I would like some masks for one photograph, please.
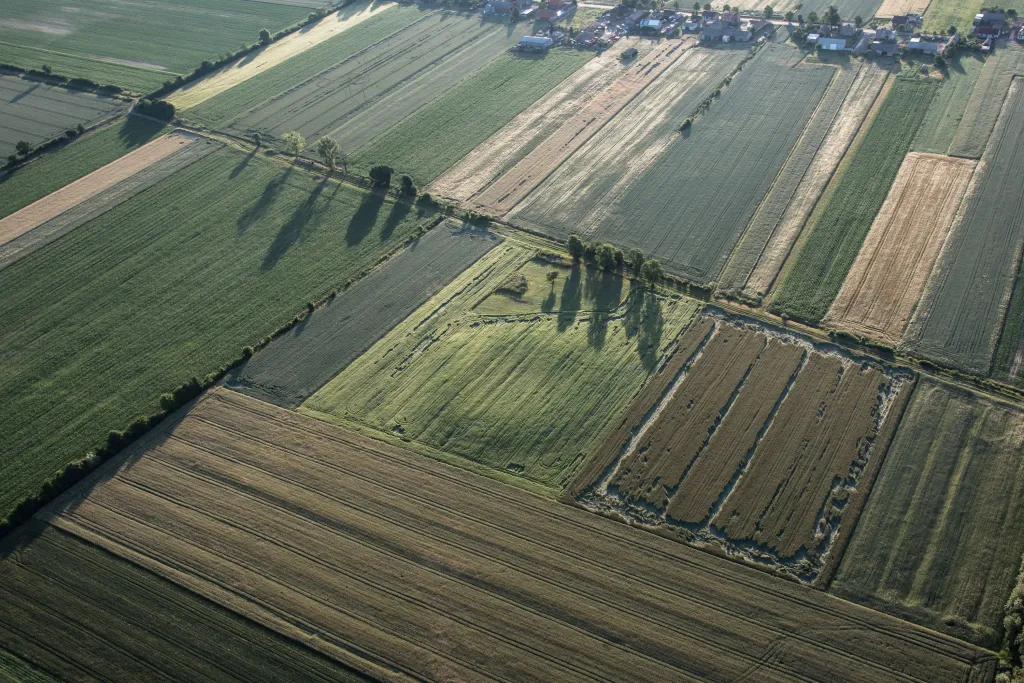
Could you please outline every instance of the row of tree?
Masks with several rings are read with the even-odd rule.
[[[567,250],[574,261],[582,261],[592,264],[605,271],[611,272],[619,270],[628,265],[635,275],[649,283],[652,287],[664,279],[665,273],[661,263],[655,259],[647,259],[640,249],[631,249],[628,254],[613,245],[599,242],[585,242],[576,235],[570,235],[567,242]]]

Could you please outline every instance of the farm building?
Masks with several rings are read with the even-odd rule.
[[[655,34],[660,32],[662,24],[661,20],[654,18],[645,18],[640,23],[640,29],[642,32]]]
[[[994,25],[983,25],[974,27],[974,32],[981,36],[992,37],[998,37],[1002,31],[1002,27]]]
[[[916,27],[921,26],[924,22],[919,14],[895,15],[891,21],[893,27],[898,30],[903,26],[902,30],[909,31]]]
[[[875,54],[883,56],[897,56],[900,52],[900,46],[895,40],[874,40],[871,45],[871,49]]]
[[[841,37],[821,37],[816,41],[821,50],[835,51],[847,51],[848,49],[846,39]]]
[[[912,38],[907,44],[907,49],[911,51],[916,51],[925,54],[935,54],[943,50],[947,42],[945,38],[941,36],[922,35]]]
[[[984,26],[994,26],[1001,27],[1005,25],[1007,18],[1006,12],[1001,10],[993,11],[987,10],[983,10],[974,16],[973,24],[976,28]]]

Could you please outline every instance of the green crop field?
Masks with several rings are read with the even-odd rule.
[[[555,282],[527,277],[528,289],[541,289],[534,305],[517,302],[515,295],[498,291],[530,261],[531,251],[507,243],[490,252],[303,404],[299,411],[330,421],[363,423],[551,488],[562,488],[655,367],[697,308],[696,302],[637,293],[623,300],[626,285],[618,275],[549,266],[559,274]]]
[[[253,2],[246,0],[154,0],[145,4],[121,2],[117,0],[76,0],[73,4],[60,0],[5,0],[3,8],[4,20],[0,25],[0,63],[11,63],[27,68],[41,68],[40,57],[57,72],[72,77],[92,77],[98,74],[102,83],[110,82],[140,92],[148,92],[153,83],[154,71],[164,74],[161,82],[189,72],[203,61],[256,42],[260,30],[266,28],[274,32],[297,22],[308,14],[308,8],[268,2]],[[108,71],[97,65],[96,61],[107,61],[120,68]],[[59,53],[60,59],[49,60],[48,52]],[[52,62],[58,63],[65,70],[58,70]],[[19,60],[32,60],[23,65]]]
[[[1015,74],[1024,74],[1024,49],[1010,41],[999,44],[995,52],[987,56],[972,93],[967,103],[949,150],[951,155],[973,158],[980,158],[994,128],[1003,103]]]
[[[0,649],[0,681],[8,672],[14,681],[43,683],[58,680],[82,680],[87,671],[94,680],[133,681],[215,680],[220,681],[328,681],[351,682],[369,680],[290,639],[286,638],[82,540],[51,527],[32,524],[0,548],[0,647],[14,651],[18,659]]]
[[[0,392],[6,399],[0,415],[0,515],[5,515],[21,497],[35,492],[50,475],[100,442],[110,429],[122,429],[136,415],[155,412],[159,396],[195,376],[201,377],[240,355],[242,346],[251,345],[290,319],[306,302],[322,296],[366,268],[410,236],[422,220],[395,208],[393,202],[227,148],[195,163],[0,272],[0,358]]]
[[[73,78],[82,78],[90,80],[101,85],[118,85],[134,92],[149,93],[159,88],[173,75],[161,70],[129,66],[93,58],[0,41],[0,51],[4,63],[9,63],[23,68],[40,70],[45,66],[49,66],[54,73],[66,75]]]
[[[904,345],[913,353],[977,374],[988,375],[1008,306],[1024,246],[1024,84],[1015,81],[1004,105],[1004,109],[975,177],[963,218],[954,230],[904,337]],[[1010,330],[1008,341],[1019,334],[1019,330]]]
[[[810,233],[774,299],[770,309],[802,320],[815,321],[822,319],[835,298],[890,188],[937,90],[931,82],[900,79],[893,85],[866,134],[841,167],[826,193],[826,197],[811,218]]]
[[[354,163],[367,167],[379,163],[386,163],[412,176],[417,183],[429,183],[517,115],[574,72],[593,56],[591,52],[553,50],[540,59],[510,55],[500,56],[491,63],[362,148],[353,159]]]
[[[427,16],[415,6],[399,6],[371,17],[358,25],[358,30],[345,31],[302,52],[238,84],[195,106],[183,110],[182,117],[196,124],[212,128],[220,128],[239,116],[307,81],[336,67],[372,46]]]
[[[0,177],[0,219],[128,153],[162,134],[167,128],[164,124],[141,118],[130,117],[74,141],[61,149],[46,155],[13,172]]]
[[[835,72],[831,67],[793,69],[765,57],[742,71],[705,114],[697,118],[691,130],[677,136],[661,156],[634,181],[595,231],[594,236],[625,247],[636,247],[661,260],[670,271],[702,284],[714,280],[785,160]]]
[[[925,381],[916,390],[832,585],[832,592],[994,649],[999,648],[1003,605],[1014,585],[1024,547],[1024,450],[1024,412],[964,392]]]
[[[230,387],[257,398],[288,407],[295,407],[335,376],[385,334],[418,308],[499,242],[499,238],[489,233],[466,228],[454,222],[446,222],[412,243],[408,248],[368,275],[284,336],[278,338],[235,373],[228,383]],[[408,204],[395,204],[397,210],[407,212],[411,209]]]
[[[35,146],[54,138],[63,136],[66,130],[75,128],[79,125],[88,127],[112,117],[128,107],[128,103],[119,99],[47,85],[13,76],[0,76],[0,159],[15,153],[16,144],[23,140]]]
[[[248,135],[257,130],[272,142],[288,131],[297,130],[312,142],[324,135],[335,137],[350,156],[373,138],[445,93],[515,44],[528,29],[526,22],[513,27],[500,22],[483,20],[477,15],[446,12],[423,12],[413,7],[393,9],[326,43],[336,42],[337,52],[325,53],[319,69],[302,82],[294,79],[306,71],[304,60],[295,71],[286,63],[267,72],[273,80],[262,86],[263,75],[251,79],[255,83],[237,97],[227,90],[221,103],[210,102],[218,108],[210,122],[237,135]],[[247,110],[230,109],[225,103],[248,104]],[[202,121],[204,106],[196,107]],[[253,104],[258,94],[267,97]]]
[[[969,53],[961,53],[949,59],[945,77],[920,125],[917,135],[911,147],[911,151],[927,152],[944,155],[948,153],[966,112],[970,110],[970,101],[979,77],[985,66],[985,59],[980,55]]]

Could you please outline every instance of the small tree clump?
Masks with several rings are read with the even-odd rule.
[[[402,194],[409,197],[413,197],[416,196],[418,190],[413,181],[412,177],[408,175],[401,176]]]
[[[641,250],[633,248],[629,252],[627,258],[629,265],[635,274],[639,275],[645,260],[644,254]]]
[[[15,147],[17,154],[26,157],[33,151],[33,147],[30,142],[24,141],[19,141]]]
[[[382,187],[389,187],[391,182],[391,178],[393,171],[391,167],[386,165],[376,165],[370,169],[369,176],[375,186]]]
[[[265,28],[260,30],[259,35],[259,43],[264,46],[269,45],[272,41],[272,37],[269,31]]]
[[[653,288],[657,284],[664,278],[664,270],[660,262],[655,259],[650,259],[645,262],[642,267],[641,274],[642,278]]]
[[[585,246],[582,240],[577,235],[570,235],[567,241],[567,250],[574,261],[578,261],[584,256]]]
[[[297,157],[306,148],[306,139],[297,131],[291,131],[285,133],[282,138],[285,148],[293,157]]]
[[[556,270],[551,270],[546,276],[546,278],[549,282],[553,289],[555,281],[559,278],[559,272]]]
[[[596,247],[595,256],[597,264],[603,271],[611,271],[615,269],[616,265],[615,252],[615,248],[608,244],[601,244]]]

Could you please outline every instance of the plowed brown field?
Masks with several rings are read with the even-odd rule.
[[[790,333],[712,314],[686,331],[666,372],[660,374],[569,489],[566,496],[587,509],[624,518],[675,538],[773,568],[782,573],[813,582],[828,576],[846,536],[842,533],[856,518],[892,434],[912,379],[873,363],[844,356],[837,349],[816,347]]]
[[[995,657],[987,652],[866,609],[567,506],[562,505],[230,392],[214,391],[176,423],[166,423],[78,493],[59,501],[52,523],[324,653],[385,679],[682,681],[687,680],[809,680],[828,670],[832,681],[979,681],[992,678]]]
[[[842,287],[825,320],[827,324],[893,345],[898,344],[922,293],[940,252],[953,226],[955,217],[977,163],[973,160],[913,152],[907,155],[892,187]]]

